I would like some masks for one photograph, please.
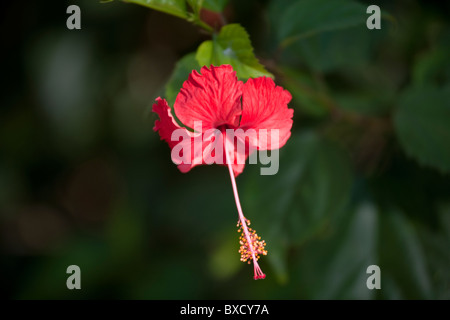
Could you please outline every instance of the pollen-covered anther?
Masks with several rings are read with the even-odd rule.
[[[250,264],[254,257],[255,260],[258,261],[261,255],[267,255],[267,251],[265,248],[266,244],[264,240],[263,240],[257,235],[255,230],[248,228],[249,237],[251,244],[251,248],[246,237],[242,229],[242,226],[239,220],[238,225],[239,229],[238,230],[241,234],[239,240],[240,247],[239,252],[241,256],[240,260],[243,262],[247,262]],[[250,225],[250,220],[246,219],[247,226]],[[252,248],[254,254],[252,254]]]

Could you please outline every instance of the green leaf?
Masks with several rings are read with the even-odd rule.
[[[136,4],[140,5],[156,10],[169,14],[185,19],[189,17],[186,10],[186,4],[185,0],[122,0],[122,1]]]
[[[443,81],[450,81],[450,65],[448,62],[448,58],[450,55],[450,46],[439,46],[433,50],[422,55],[418,58],[414,66],[413,71],[412,80],[414,84],[419,85],[426,85],[440,80]]]
[[[328,114],[329,108],[327,104],[327,99],[320,91],[319,87],[309,74],[297,70],[293,70],[290,68],[283,68],[283,85],[292,95],[293,100],[292,103],[304,113],[310,116],[317,117],[322,117]]]
[[[347,110],[351,112],[373,116],[374,115],[381,115],[385,114],[389,111],[394,95],[386,90],[383,92],[379,92],[371,88],[370,90],[364,90],[352,91],[348,92],[336,91],[333,95],[334,100],[336,101],[340,109]]]
[[[191,53],[186,55],[178,61],[170,78],[166,85],[165,90],[165,97],[168,102],[170,106],[173,106],[175,100],[178,93],[182,87],[183,83],[187,80],[190,73],[194,70],[199,70],[199,66],[195,58],[195,53]]]
[[[377,257],[377,233],[379,222],[377,211],[371,203],[363,203],[347,213],[341,223],[331,226],[331,232],[326,236],[307,243],[295,260],[293,280],[303,288],[303,293],[307,299],[370,299],[374,297],[374,292],[367,289],[366,284],[367,275],[366,270],[369,265],[378,264]]]
[[[371,299],[375,298],[390,299],[428,299],[433,298],[429,271],[427,266],[425,253],[416,229],[402,212],[393,209],[379,210],[371,202],[363,202],[346,214],[340,222],[332,226],[330,232],[323,237],[307,242],[294,260],[292,281],[301,287],[306,299]],[[371,265],[376,265],[380,267],[381,290],[369,290],[365,284],[369,276],[366,269]]]
[[[366,6],[354,1],[348,0],[300,0],[285,8],[285,9],[279,20],[278,33],[278,37],[284,47],[302,38],[308,37],[324,31],[342,29],[365,23],[367,18],[366,10]]]
[[[205,0],[203,6],[206,9],[216,12],[222,12],[228,3],[229,0]]]
[[[394,122],[396,133],[402,146],[406,153],[424,165],[431,166],[438,169],[442,172],[449,173],[450,169],[450,87],[446,89],[440,89],[433,87],[420,87],[416,88],[410,88],[404,92],[400,98],[399,104],[394,116]]]
[[[441,206],[440,210],[439,219],[440,225],[442,230],[430,229],[422,225],[421,235],[421,239],[424,246],[424,250],[427,260],[427,264],[430,272],[434,295],[434,299],[450,300],[450,274],[448,271],[448,266],[450,266],[450,255],[448,249],[450,246],[450,205],[448,202],[447,205]]]
[[[199,13],[203,5],[203,0],[187,0],[188,4],[189,4],[196,15],[199,15]]]
[[[295,42],[284,51],[283,58],[294,63],[300,63],[308,66],[311,70],[323,72],[328,72],[333,71],[339,68],[352,69],[362,66],[369,60],[370,54],[370,43],[372,35],[367,28],[358,27],[354,27],[343,30],[334,30],[321,33]]]
[[[267,76],[274,77],[258,61],[253,52],[253,48],[248,35],[244,28],[238,24],[231,24],[223,27],[218,35],[213,37],[213,40],[209,40],[202,43],[199,47],[196,54],[196,59],[201,66],[208,66],[213,65],[218,66],[224,64],[228,64],[232,65],[239,79],[247,79],[251,77]]]
[[[271,243],[269,247],[270,251],[267,257],[267,260],[270,264],[274,272],[279,283],[283,284],[287,283],[289,279],[288,264],[288,252],[290,247],[289,242],[288,235],[284,232],[282,223],[276,223],[268,232],[263,234],[265,239],[267,243]],[[264,228],[262,231],[264,232]]]
[[[383,298],[388,299],[398,298],[403,299],[431,299],[432,295],[431,284],[426,264],[424,252],[416,231],[412,224],[400,212],[393,210],[389,210],[380,216],[379,242],[378,246],[379,258],[379,264],[382,274],[382,289],[381,293]]]
[[[306,134],[295,138],[291,142],[291,148],[286,150],[286,153],[293,152],[286,159],[289,171],[284,171],[284,178],[292,182],[291,204],[288,208],[288,218],[286,226],[292,242],[300,243],[322,229],[332,219],[336,219],[349,199],[352,181],[352,175],[348,160],[344,153],[334,144],[313,134]],[[297,175],[293,175],[295,167]]]

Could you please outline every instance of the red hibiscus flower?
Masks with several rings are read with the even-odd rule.
[[[177,97],[174,106],[175,115],[186,126],[194,131],[178,126],[165,99],[157,98],[152,110],[159,115],[160,120],[155,121],[154,131],[158,131],[162,140],[167,142],[172,151],[172,159],[182,173],[188,172],[195,165],[215,163],[228,166],[239,216],[240,247],[241,261],[247,262],[254,261],[254,279],[264,279],[265,275],[261,270],[257,262],[261,254],[266,256],[265,243],[249,226],[250,221],[244,217],[239,200],[235,179],[243,170],[246,158],[256,150],[273,150],[282,147],[291,135],[293,110],[288,108],[288,104],[291,99],[290,93],[274,83],[272,79],[263,77],[248,80],[245,84],[237,79],[236,74],[230,65],[224,65],[217,67],[203,67],[200,74],[194,70],[190,75]]]

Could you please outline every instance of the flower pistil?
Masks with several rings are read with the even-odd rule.
[[[239,239],[240,247],[239,252],[241,255],[241,261],[250,264],[253,260],[255,273],[254,278],[255,280],[260,279],[264,279],[265,275],[260,268],[257,262],[261,255],[267,255],[267,251],[265,248],[266,244],[264,240],[261,240],[261,237],[257,235],[256,231],[249,227],[251,221],[245,218],[244,219],[245,221],[244,226],[240,219],[237,224],[238,230],[241,234]]]

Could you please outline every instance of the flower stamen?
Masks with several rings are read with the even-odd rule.
[[[225,154],[231,180],[236,204],[239,215],[239,220],[237,226],[241,235],[239,239],[240,245],[239,253],[241,254],[241,261],[246,262],[250,264],[253,260],[254,270],[254,280],[263,279],[266,277],[259,266],[258,261],[261,255],[267,255],[267,250],[265,250],[265,241],[260,238],[253,229],[248,227],[250,224],[250,220],[246,219],[243,214],[240,202],[234,175],[227,145],[227,138],[224,142],[225,146]]]
[[[241,256],[240,260],[249,264],[253,261],[254,265],[255,280],[260,279],[264,279],[265,275],[260,268],[257,262],[261,255],[267,255],[267,251],[265,248],[266,244],[264,240],[256,234],[256,231],[249,227],[251,221],[245,218],[244,218],[247,225],[248,232],[249,236],[249,241],[245,234],[244,229],[240,220],[238,222],[237,226],[238,230],[241,234],[239,239],[240,247],[239,252]]]

